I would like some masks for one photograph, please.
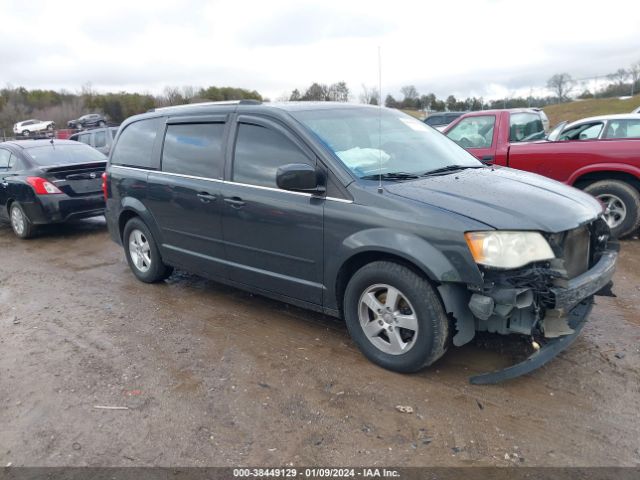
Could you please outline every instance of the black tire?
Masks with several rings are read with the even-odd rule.
[[[123,244],[127,261],[134,275],[140,280],[146,283],[154,283],[162,281],[169,277],[173,271],[173,268],[164,264],[161,257],[157,244],[146,224],[141,219],[136,217],[129,220],[125,226],[123,236]],[[141,232],[149,248],[147,251],[150,258],[150,263],[145,271],[144,263],[141,268],[136,265],[136,261],[132,257],[132,248],[130,241],[133,232]]]
[[[24,239],[32,238],[35,234],[36,228],[29,219],[21,205],[17,202],[13,202],[9,209],[9,217],[11,225],[15,235],[19,238]]]
[[[30,135],[30,131],[28,130],[23,130],[22,133],[23,136],[28,137]]]
[[[103,121],[100,121],[98,124],[99,127],[105,127],[106,125],[107,124]]]
[[[433,363],[445,354],[447,349],[449,333],[449,321],[439,298],[428,280],[403,265],[388,261],[378,261],[366,265],[356,272],[350,280],[345,291],[343,307],[344,316],[350,335],[365,356],[374,363],[392,371],[407,373],[417,371]],[[361,298],[369,289],[382,284],[390,286],[398,290],[411,306],[418,324],[415,341],[405,353],[395,354],[387,353],[375,345],[365,333],[360,321]],[[375,320],[368,325],[372,325],[376,322],[383,326],[382,320]],[[388,334],[383,330],[380,335]],[[385,322],[385,328],[389,328]],[[408,332],[403,330],[403,334]]]
[[[596,197],[605,197],[612,195],[618,198],[624,205],[626,212],[624,219],[617,225],[611,229],[611,235],[615,238],[621,238],[634,232],[640,225],[640,192],[635,188],[624,181],[614,180],[603,180],[588,185],[584,190],[588,193]]]
[[[52,131],[54,129],[54,125],[53,124],[49,124],[46,129],[49,131]]]

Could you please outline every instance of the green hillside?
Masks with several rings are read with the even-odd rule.
[[[621,100],[617,98],[610,98],[579,100],[558,104],[545,106],[543,109],[549,118],[551,127],[562,121],[575,121],[587,117],[610,114],[627,113],[640,106],[640,94],[629,99]]]

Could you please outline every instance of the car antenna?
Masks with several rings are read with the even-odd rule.
[[[381,56],[381,48],[382,47],[378,46],[378,84],[379,88],[378,109],[378,142],[379,184],[377,190],[379,194],[383,194],[382,179],[382,161],[381,138],[382,108],[382,79]]]

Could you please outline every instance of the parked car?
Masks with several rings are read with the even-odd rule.
[[[433,363],[447,351],[451,332],[454,346],[470,342],[477,330],[533,337],[543,347],[527,361],[502,372],[473,378],[476,383],[497,382],[535,369],[571,343],[585,323],[595,293],[607,293],[618,254],[609,242],[601,204],[589,195],[539,176],[513,170],[488,168],[449,139],[415,119],[396,110],[360,105],[300,103],[265,105],[240,101],[233,104],[202,104],[160,109],[127,119],[119,130],[104,177],[107,224],[113,240],[122,245],[132,273],[143,282],[164,281],[175,267],[306,308],[344,318],[352,338],[369,360],[394,371],[411,372]]]
[[[606,115],[586,118],[570,123],[565,121],[558,124],[548,136],[547,139],[551,141],[613,139],[623,139],[627,138],[640,139],[640,117],[634,114],[616,114],[614,115]]]
[[[28,120],[16,123],[13,127],[13,131],[15,135],[29,136],[30,134],[46,131],[53,131],[55,128],[55,122],[51,121],[43,121],[35,119]]]
[[[73,134],[68,139],[84,143],[94,148],[107,156],[108,156],[115,137],[119,128],[116,127],[104,127],[106,128],[101,128],[89,130]]]
[[[430,114],[424,119],[424,123],[435,128],[441,132],[446,126],[466,112],[438,112]]]
[[[21,238],[29,238],[35,233],[38,225],[64,222],[69,220],[102,215],[104,211],[104,199],[101,189],[101,176],[105,169],[106,156],[86,145],[66,140],[34,140],[32,141],[11,141],[0,144],[0,217],[9,220],[15,234]]]
[[[607,207],[605,218],[615,237],[622,237],[635,231],[640,224],[640,138],[630,138],[638,132],[637,119],[630,115],[599,117],[556,127],[546,138],[542,119],[535,110],[517,110],[491,110],[467,113],[447,127],[444,133],[485,163],[506,166],[540,174],[584,190],[601,200]]]
[[[72,120],[67,123],[68,128],[77,129],[83,129],[95,127],[104,127],[107,125],[107,121],[104,115],[97,113],[93,113],[82,116],[78,119]]]

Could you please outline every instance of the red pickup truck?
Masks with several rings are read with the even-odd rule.
[[[605,216],[614,237],[621,237],[630,234],[640,226],[640,114],[612,115],[581,120],[568,125],[560,125],[547,137],[543,125],[544,113],[535,109],[511,109],[469,112],[450,124],[443,133],[465,148],[484,163],[510,167],[540,174],[584,190],[600,199],[607,207]]]

